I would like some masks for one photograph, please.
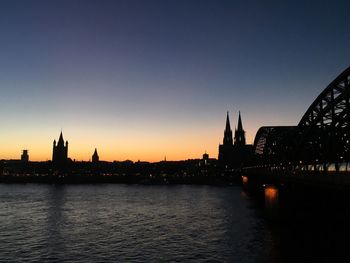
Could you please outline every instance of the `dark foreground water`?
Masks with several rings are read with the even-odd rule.
[[[337,234],[332,241],[328,234],[334,232],[332,226],[317,225],[318,220],[311,220],[308,224],[317,226],[310,230],[310,226],[296,224],[277,226],[264,218],[264,211],[238,187],[184,186],[101,185],[43,185],[27,184],[9,185],[1,184],[0,189],[0,262],[7,262],[289,262],[319,262],[314,260],[318,258],[331,262],[333,257],[343,258],[339,250]]]
[[[259,262],[268,260],[273,253],[274,246],[271,234],[240,187],[178,186],[99,185],[46,185],[25,184],[21,185],[0,185],[0,260],[12,262],[26,261],[51,262],[157,262],[161,261],[198,262],[206,261],[215,262]]]

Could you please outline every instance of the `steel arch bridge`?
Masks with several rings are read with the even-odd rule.
[[[272,165],[304,165],[305,169],[322,170],[326,170],[331,167],[338,172],[345,163],[347,168],[350,158],[350,66],[327,86],[309,107],[297,126],[281,126],[261,127],[257,133],[254,142],[254,149],[255,155],[259,164]]]
[[[259,129],[256,135],[254,143],[254,150],[255,154],[262,162],[272,164],[284,162],[290,159],[291,149],[292,145],[291,140],[296,131],[296,126],[264,126]]]

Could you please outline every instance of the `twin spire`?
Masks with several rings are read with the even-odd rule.
[[[244,145],[246,144],[245,137],[245,132],[243,129],[243,128],[240,111],[239,112],[239,113],[237,129],[235,129],[234,144],[235,145]],[[225,145],[233,145],[232,132],[230,125],[229,112],[227,112],[226,123],[226,127],[225,127],[223,143]]]

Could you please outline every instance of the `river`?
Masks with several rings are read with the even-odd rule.
[[[284,230],[289,228],[275,226],[265,218],[263,209],[238,186],[224,187],[177,185],[166,186],[102,184],[98,185],[51,185],[29,184],[0,184],[0,259],[6,262],[180,262],[287,262],[298,255],[294,242],[295,236]],[[292,243],[290,252],[282,243],[285,239]]]

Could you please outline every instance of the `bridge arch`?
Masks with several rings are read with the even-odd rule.
[[[344,71],[324,89],[310,106],[298,124],[298,139],[295,148],[295,158],[304,160],[310,163],[337,163],[350,160],[350,83],[350,67]]]
[[[293,146],[293,141],[294,135],[296,131],[296,126],[264,126],[259,129],[256,135],[254,142],[254,152],[257,159],[261,162],[272,164],[279,162],[288,162],[290,159],[291,149]]]
[[[302,118],[297,126],[271,126],[261,127],[257,133],[254,142],[254,151],[257,158],[261,163],[270,164],[278,163],[298,164],[303,163],[313,165],[321,164],[326,168],[327,164],[332,163],[338,170],[338,164],[343,162],[350,163],[350,67],[344,71],[324,89],[310,106]]]

